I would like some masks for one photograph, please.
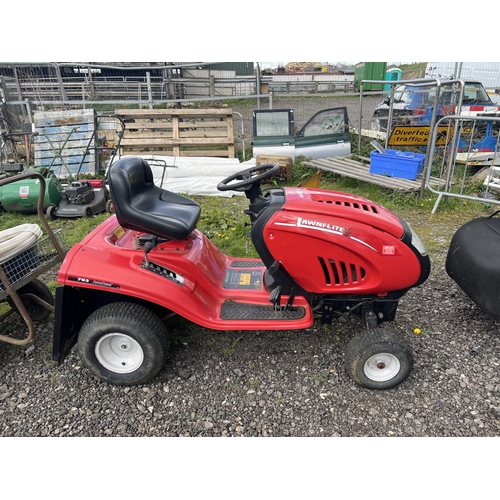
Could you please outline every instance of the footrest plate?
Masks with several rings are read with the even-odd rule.
[[[270,305],[269,306],[265,305],[244,303],[239,303],[232,301],[227,301],[222,304],[220,315],[221,319],[226,320],[261,320],[265,321],[286,320],[298,320],[304,318],[306,314],[306,310],[302,307],[295,307],[291,309],[286,309],[284,308],[276,310],[274,306]]]

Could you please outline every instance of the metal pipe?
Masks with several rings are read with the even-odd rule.
[[[148,99],[149,105],[149,109],[153,109],[153,103],[152,90],[151,85],[150,72],[147,72],[146,75],[147,81]]]
[[[258,95],[262,94],[261,93],[260,73],[260,67],[259,63],[257,63],[256,68],[256,78],[257,88],[256,90]],[[260,110],[260,97],[258,97],[257,100],[257,110]]]

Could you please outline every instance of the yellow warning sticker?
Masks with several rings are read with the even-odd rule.
[[[239,285],[250,285],[251,279],[251,274],[249,273],[242,273],[241,272],[240,277]]]
[[[114,231],[114,235],[115,235],[117,239],[123,236],[124,232],[123,228],[120,226]]]
[[[430,126],[395,126],[388,140],[388,144],[392,146],[408,146],[412,145],[417,146],[425,146],[428,144],[430,133]],[[436,145],[446,145],[451,139],[453,135],[453,128],[446,126],[439,126],[436,138]]]

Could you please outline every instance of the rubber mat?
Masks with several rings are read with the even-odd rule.
[[[264,267],[264,266],[263,262],[259,261],[255,262],[256,261],[234,261],[230,264],[232,268],[249,268],[260,267]]]
[[[296,320],[305,317],[305,309],[302,307],[293,308],[292,310],[284,309],[276,311],[273,305],[267,306],[255,304],[241,303],[237,303],[233,301],[227,301],[222,304],[220,318],[226,320]]]

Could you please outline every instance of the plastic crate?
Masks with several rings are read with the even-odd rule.
[[[371,163],[370,164],[370,173],[406,179],[415,180],[421,174],[425,159],[425,154],[386,149],[386,155],[373,150],[370,154]]]

